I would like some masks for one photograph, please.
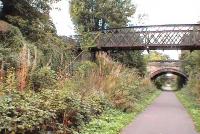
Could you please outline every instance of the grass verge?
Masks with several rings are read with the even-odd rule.
[[[153,101],[160,93],[158,90],[157,92],[147,96],[141,101],[140,101],[137,103],[136,104],[134,112],[128,113],[126,113],[116,109],[109,109],[106,111],[105,111],[103,115],[102,115],[97,119],[93,119],[89,124],[84,127],[82,132],[80,133],[83,134],[119,134],[122,129],[126,126],[132,121],[134,120],[136,116],[144,110],[147,106],[153,102]]]
[[[183,89],[183,90],[177,92],[176,94],[179,99],[184,106],[187,110],[190,115],[191,115],[195,125],[197,131],[200,132],[200,104],[198,104],[194,96],[192,95],[191,94],[187,89]]]

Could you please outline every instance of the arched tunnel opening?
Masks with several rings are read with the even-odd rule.
[[[167,71],[161,70],[155,73],[151,76],[151,79],[154,83],[157,88],[161,90],[168,91],[174,91],[181,90],[187,83],[188,79],[187,75],[181,72],[176,70],[177,71],[172,70],[174,71]]]

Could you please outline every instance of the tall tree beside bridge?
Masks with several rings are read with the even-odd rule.
[[[129,21],[127,17],[131,17],[135,12],[135,7],[131,2],[131,0],[71,0],[70,5],[70,11],[71,17],[79,32],[80,29],[85,31],[89,31],[100,30],[110,27],[109,28],[126,26]]]
[[[132,16],[135,12],[135,7],[132,3],[131,0],[71,0],[70,5],[70,12],[72,20],[77,28],[77,32],[79,33],[83,31],[86,32],[91,31],[102,30],[108,28],[112,28],[125,27],[129,21],[129,19],[128,18]],[[143,58],[142,52],[140,51],[129,51],[123,52],[119,50],[114,50],[116,51],[111,51],[111,56],[115,59],[130,67],[134,67],[138,68],[141,73],[144,74],[145,68],[145,64]]]

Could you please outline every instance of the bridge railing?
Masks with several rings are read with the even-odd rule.
[[[166,25],[156,26],[158,25],[152,26],[143,26],[124,28],[115,29],[103,30],[104,34],[100,37],[98,41],[97,46],[102,47],[123,47],[136,46],[134,47],[141,46],[148,47],[155,46],[159,47],[160,46],[165,46],[169,47],[185,45],[188,46],[196,45],[200,45],[200,25],[198,24],[193,24],[189,25]]]
[[[91,33],[91,39],[94,39],[94,43],[96,48],[102,49],[119,48],[123,48],[144,49],[173,49],[177,48],[178,49],[184,49],[199,48],[200,50],[200,24],[175,24],[173,25],[159,25],[141,26],[127,27],[119,28],[107,29],[100,31]]]

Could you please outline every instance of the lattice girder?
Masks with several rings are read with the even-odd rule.
[[[94,40],[96,47],[92,48],[95,49],[148,49],[180,49],[187,50],[200,49],[200,24],[176,24],[172,25],[160,25],[142,26],[126,27],[124,28],[108,29],[96,32],[93,32],[91,35]]]

